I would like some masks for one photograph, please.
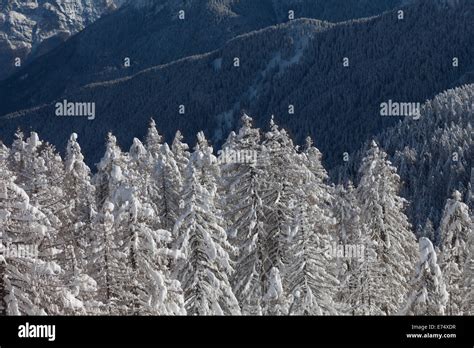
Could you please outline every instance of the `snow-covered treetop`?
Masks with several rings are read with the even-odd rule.
[[[84,162],[84,157],[81,151],[81,148],[77,140],[78,138],[77,134],[73,133],[70,138],[67,145],[66,151],[65,164],[65,168],[66,172],[72,172],[75,168],[79,172],[85,173],[89,173],[90,171],[86,164]]]
[[[434,268],[434,265],[437,265],[437,256],[432,243],[429,239],[425,237],[421,237],[419,241],[420,263],[421,264],[427,263],[432,267]]]
[[[146,138],[146,147],[153,157],[156,157],[163,142],[163,138],[159,133],[156,126],[154,119],[151,119],[150,122],[147,135]]]
[[[145,147],[139,139],[135,138],[134,137],[132,145],[129,151],[129,153],[130,157],[134,160],[138,160],[143,159],[145,158],[147,154],[147,149],[146,151]]]
[[[106,151],[102,159],[101,160],[98,165],[98,169],[100,170],[104,170],[115,160],[121,157],[122,153],[118,145],[117,144],[117,140],[115,136],[111,133],[109,133],[107,138]]]

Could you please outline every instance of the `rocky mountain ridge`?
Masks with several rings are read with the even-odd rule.
[[[119,6],[123,4],[124,0],[0,0],[0,67],[0,79],[4,79],[17,69],[30,61],[56,47],[68,38],[94,22],[103,15],[115,10]]]

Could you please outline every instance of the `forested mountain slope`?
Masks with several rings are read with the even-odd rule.
[[[87,101],[96,103],[97,118],[91,122],[84,118],[59,118],[55,116],[54,102],[34,109],[11,114],[1,121],[2,138],[10,140],[17,126],[38,130],[46,138],[62,148],[71,132],[79,133],[88,159],[93,163],[97,161],[106,133],[111,129],[126,147],[131,143],[130,128],[143,136],[145,132],[144,121],[153,116],[168,139],[180,128],[188,139],[199,130],[204,130],[215,143],[219,144],[227,132],[235,126],[243,110],[260,117],[255,120],[258,126],[266,125],[271,114],[291,132],[299,144],[305,137],[310,134],[325,156],[326,163],[330,168],[343,162],[343,153],[356,151],[367,138],[396,123],[396,117],[380,117],[380,104],[389,100],[421,103],[448,88],[473,81],[473,66],[471,61],[474,45],[474,3],[461,0],[457,6],[445,6],[426,1],[419,1],[412,5],[404,8],[404,19],[400,20],[397,10],[378,17],[333,25],[315,20],[298,20],[240,36],[230,41],[221,49],[145,70],[130,77],[89,85],[79,90],[66,93],[56,100]],[[50,91],[37,87],[38,94]],[[453,58],[458,58],[459,65],[453,66]],[[235,58],[239,58],[241,66],[235,66]],[[348,58],[348,66],[343,66],[344,58]]]
[[[386,151],[397,168],[403,182],[401,194],[411,202],[407,211],[418,234],[425,234],[427,225],[432,224],[435,229],[438,227],[444,205],[455,190],[459,191],[463,200],[472,208],[474,207],[472,192],[474,181],[474,134],[473,130],[474,112],[474,85],[470,84],[443,92],[427,102],[422,106],[420,120],[407,119],[396,126],[380,134],[376,139]],[[339,180],[355,179],[360,160],[364,154],[364,149],[352,156],[351,161],[334,171],[334,177],[339,176]],[[435,233],[434,238],[430,236],[435,242],[440,243],[440,237]],[[370,146],[367,142],[365,149]]]
[[[171,62],[187,56],[205,53],[219,48],[227,41],[238,35],[287,21],[292,10],[296,19],[305,17],[333,21],[338,21],[375,15],[399,5],[401,0],[386,0],[374,2],[363,0],[261,0],[257,1],[253,0],[161,0],[143,1],[132,0],[119,10],[95,23],[54,51],[42,57],[0,85],[0,95],[4,96],[0,108],[0,115],[49,101],[59,96],[63,91],[72,89],[85,83],[101,81],[132,74],[149,67]],[[130,67],[123,70],[124,60],[130,57]]]

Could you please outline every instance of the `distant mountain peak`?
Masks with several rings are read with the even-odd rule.
[[[22,67],[27,60],[45,53],[55,47],[69,37],[84,29],[103,15],[112,11],[122,4],[125,0],[58,0],[54,1],[40,0],[0,0],[0,65],[2,69],[0,73],[0,80],[6,77],[14,70],[13,63],[15,58],[22,58]]]

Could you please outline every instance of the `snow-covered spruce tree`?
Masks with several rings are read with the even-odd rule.
[[[260,140],[260,131],[252,127],[252,119],[245,114],[242,118],[242,126],[236,136],[230,138],[223,147],[223,156],[246,158],[254,158],[250,161],[229,161],[225,158],[220,159],[223,191],[225,195],[224,204],[224,215],[227,226],[230,241],[239,251],[232,280],[233,289],[242,309],[242,315],[262,315],[263,284],[265,276],[265,271],[263,267],[263,262],[266,253],[264,241],[266,237],[263,225],[265,217],[262,201],[260,196],[263,183],[263,169],[258,163],[261,149]]]
[[[289,262],[286,269],[286,278],[284,282],[290,301],[289,314],[300,315],[334,315],[338,313],[338,306],[333,299],[338,287],[337,272],[337,260],[332,253],[326,252],[336,240],[334,230],[335,221],[332,216],[330,205],[333,198],[330,192],[331,188],[325,184],[327,173],[322,165],[320,152],[312,146],[312,141],[308,137],[305,151],[299,155],[301,161],[293,174],[302,180],[296,183],[295,191],[298,202],[295,212],[295,228],[290,237],[288,247],[289,251],[288,258]]]
[[[310,178],[319,184],[322,184],[326,182],[328,178],[328,174],[322,163],[322,153],[314,145],[313,141],[311,137],[307,137],[305,147],[301,157],[304,164],[310,172],[315,178],[308,177]],[[328,191],[330,187],[326,187],[326,191]],[[324,199],[328,200],[328,197],[324,197]]]
[[[120,191],[120,186],[123,179],[123,172],[127,167],[127,158],[122,152],[117,143],[116,137],[109,133],[107,137],[106,151],[103,157],[97,166],[97,172],[93,178],[93,183],[95,187],[97,209],[101,210],[105,202],[107,201],[114,202],[114,196],[119,189]]]
[[[218,189],[218,185],[217,183],[221,175],[220,170],[216,156],[213,153],[213,147],[210,145],[203,132],[199,132],[197,135],[197,146],[195,150],[199,148],[200,158],[200,165],[195,167],[196,170],[200,171],[198,177],[200,182],[213,198],[217,200]],[[215,207],[216,210],[219,207]]]
[[[331,242],[327,234],[319,229],[327,220],[331,224],[330,220],[318,207],[314,206],[308,209],[302,205],[296,221],[297,225],[295,233],[291,240],[289,248],[291,256],[287,257],[291,260],[286,269],[287,296],[289,297],[289,305],[288,314],[293,315],[337,315],[337,306],[332,298],[337,291],[338,281],[335,275],[336,261],[332,256],[325,253],[325,249]]]
[[[129,184],[135,187],[139,182],[142,187],[140,195],[141,199],[146,196],[148,201],[152,206],[155,211],[158,223],[156,224],[162,229],[172,231],[179,211],[179,202],[182,185],[181,172],[174,158],[174,154],[166,143],[163,143],[163,138],[157,130],[155,122],[151,120],[146,139],[145,148],[138,139],[134,139],[134,144],[130,150],[130,158],[137,174],[140,178]],[[185,147],[181,143],[178,148]]]
[[[360,254],[356,260],[351,263],[351,271],[348,278],[344,279],[345,283],[341,286],[342,291],[346,291],[345,298],[340,300],[346,305],[347,311],[353,315],[386,315],[380,309],[380,305],[378,301],[374,300],[379,293],[379,286],[381,267],[378,266],[376,242],[372,241],[367,234],[362,234],[358,246]]]
[[[285,130],[279,128],[272,118],[270,125],[270,131],[265,134],[265,139],[262,146],[261,159],[258,164],[264,166],[264,172],[262,192],[260,196],[264,207],[265,251],[263,263],[265,277],[264,282],[264,296],[263,313],[271,315],[283,315],[288,313],[288,303],[286,294],[271,291],[275,287],[273,282],[277,277],[266,277],[271,273],[281,278],[284,290],[288,289],[288,285],[285,281],[285,270],[288,260],[288,240],[295,225],[295,213],[298,199],[295,188],[301,183],[301,176],[298,155],[292,141]]]
[[[419,243],[420,259],[416,267],[416,274],[410,284],[410,289],[406,302],[400,312],[403,315],[444,315],[449,296],[447,292],[442,273],[437,261],[437,257],[431,241],[425,237],[421,237]]]
[[[384,315],[390,315],[397,312],[408,290],[407,286],[411,277],[416,260],[416,241],[407,217],[404,212],[406,201],[398,195],[401,182],[396,170],[386,158],[386,155],[373,140],[360,169],[360,182],[357,190],[357,194],[361,209],[361,223],[363,227],[363,233],[368,234],[369,243],[367,252],[376,251],[376,262],[365,262],[364,266],[366,275],[363,284],[358,284],[357,292],[362,291],[366,293],[357,295],[363,302],[358,305],[368,311],[363,314]]]
[[[186,314],[181,286],[179,281],[170,279],[170,272],[167,267],[170,258],[176,257],[176,253],[166,247],[171,241],[171,232],[164,230],[158,230],[154,228],[156,216],[150,204],[146,203],[142,205],[136,194],[132,189],[126,203],[122,205],[115,225],[124,235],[128,235],[122,247],[123,253],[127,255],[127,263],[122,266],[128,270],[128,280],[123,289],[125,296],[128,300],[127,314],[134,315],[181,315]]]
[[[186,169],[190,158],[189,147],[186,143],[183,142],[184,137],[178,129],[175,135],[171,148],[174,155],[175,160],[178,166],[182,178],[184,178],[186,173]]]
[[[346,256],[338,260],[338,279],[340,282],[337,296],[337,300],[347,305],[349,312],[354,315],[356,311],[358,300],[354,293],[360,276],[359,269],[363,261],[365,250],[365,244],[363,240],[362,227],[360,221],[361,210],[356,196],[356,192],[352,182],[348,182],[347,187],[340,185],[336,187],[333,209],[336,222],[335,229],[336,229],[338,245],[346,250],[347,247],[351,247],[352,255],[343,255]],[[363,255],[354,255],[357,251]]]
[[[135,170],[137,174],[133,176],[140,175],[140,181],[132,184],[132,186],[140,185],[140,193],[141,197],[147,197],[147,199],[153,206],[156,214],[159,210],[159,195],[156,191],[156,186],[154,180],[154,174],[157,163],[161,157],[161,149],[163,145],[163,138],[157,130],[155,121],[151,118],[144,146],[136,137],[133,141],[133,144],[129,152],[129,156],[131,163],[131,170]]]
[[[454,191],[452,198],[447,200],[439,228],[441,239],[441,252],[442,250],[440,265],[446,282],[447,290],[450,295],[446,312],[447,315],[462,315],[462,300],[467,297],[470,289],[465,287],[464,276],[464,267],[467,261],[469,253],[468,246],[470,236],[473,232],[473,225],[469,213],[469,209],[466,204],[461,201],[461,195],[458,191]]]
[[[156,122],[152,119],[151,118],[146,139],[145,146],[146,144],[146,149],[151,158],[156,161],[160,154],[161,147],[163,143],[163,138],[159,133],[156,127]]]
[[[13,182],[14,177],[4,168],[0,168],[0,249],[0,301],[1,315],[45,315],[38,293],[38,282],[35,268],[37,264],[36,255],[23,255],[19,257],[16,253],[16,247],[27,247],[34,251],[46,232],[46,227],[41,225],[42,214],[29,204],[28,195]]]
[[[120,240],[118,244],[120,252],[126,256],[126,263],[122,266],[128,275],[128,282],[123,286],[124,297],[128,299],[127,314],[137,315],[142,314],[158,315],[165,314],[185,314],[181,287],[179,282],[169,278],[170,271],[167,267],[170,258],[174,258],[177,254],[167,249],[166,245],[171,243],[171,232],[159,229],[160,219],[157,213],[156,205],[152,202],[147,190],[149,161],[152,157],[138,139],[134,139],[128,155],[127,167],[122,178],[120,189],[116,194],[114,202],[115,210],[115,225],[116,235]]]
[[[65,174],[63,184],[63,189],[66,202],[66,210],[63,214],[63,225],[72,231],[71,238],[75,244],[75,251],[77,262],[81,268],[85,261],[85,250],[89,245],[91,236],[90,227],[93,215],[95,211],[95,189],[91,182],[91,173],[90,169],[85,163],[81,148],[77,140],[77,134],[73,133],[70,138],[67,145],[64,165],[65,167]]]
[[[25,192],[14,183],[15,176],[6,168],[5,159],[0,158],[0,311],[0,315],[37,315],[44,314],[37,299],[36,294],[31,291],[34,277],[35,255],[22,258],[11,255],[10,246],[31,245],[34,249],[40,242],[45,229],[39,222],[42,218],[41,213],[33,208],[29,203],[29,198]]]
[[[97,172],[93,179],[96,195],[97,212],[92,224],[92,233],[93,237],[91,251],[90,274],[97,283],[98,301],[103,304],[100,309],[103,313],[118,315],[128,313],[129,300],[126,290],[126,286],[129,282],[129,272],[127,261],[128,254],[124,252],[126,239],[128,234],[116,226],[116,217],[119,213],[121,205],[125,203],[129,190],[127,186],[126,177],[129,166],[129,159],[121,150],[117,144],[116,137],[109,133],[108,136],[105,154],[97,166]]]
[[[185,314],[182,292],[179,282],[170,278],[170,272],[167,267],[170,258],[176,257],[177,253],[165,248],[171,241],[171,232],[159,229],[160,222],[157,205],[152,202],[149,187],[152,182],[150,175],[151,162],[158,160],[150,155],[146,148],[138,139],[135,138],[128,154],[122,154],[118,148],[114,137],[110,136],[106,153],[99,166],[98,181],[107,193],[107,198],[95,224],[95,228],[98,232],[94,250],[94,257],[96,268],[94,274],[98,282],[99,292],[99,300],[104,303],[105,313],[113,314],[132,315],[143,314],[148,315]]]
[[[115,219],[113,214],[115,207],[108,199],[103,204],[99,212],[95,215],[92,226],[92,230],[94,238],[91,244],[90,259],[90,270],[92,278],[97,282],[97,307],[94,311],[107,315],[118,315],[127,313],[128,299],[125,294],[124,284],[129,281],[126,267],[127,263],[126,255],[121,252],[120,245],[115,232]]]
[[[154,178],[154,171],[156,170],[157,162],[161,161],[161,138],[158,134],[153,122],[152,123],[147,139],[149,141],[151,152],[137,138],[133,138],[133,143],[129,151],[128,155],[124,157],[127,170],[123,173],[124,181],[122,185],[127,193],[125,199],[130,197],[129,192],[133,191],[140,199],[141,203],[152,208],[154,213],[153,225],[152,228],[157,229],[161,228],[161,220],[159,214],[162,208],[161,197],[159,187]]]
[[[345,185],[338,185],[335,190],[335,198],[333,202],[333,209],[336,221],[337,240],[343,245],[349,244],[352,245],[357,244],[361,236],[362,231],[360,220],[361,211],[358,200],[357,202],[356,190],[352,182],[350,181]]]
[[[76,299],[79,284],[83,281],[89,281],[83,278],[81,272],[71,272],[71,263],[75,262],[72,251],[67,241],[71,240],[71,232],[63,215],[67,206],[67,201],[64,189],[65,168],[62,159],[56,152],[53,146],[40,140],[38,135],[33,131],[25,141],[21,132],[17,132],[17,137],[12,147],[9,158],[10,167],[14,169],[17,178],[16,182],[27,194],[33,207],[42,213],[43,219],[40,223],[48,229],[38,247],[39,259],[44,263],[35,269],[45,273],[39,279],[41,287],[50,291],[40,291],[40,295],[44,297],[40,300],[47,310],[47,314],[70,314],[76,311],[80,313],[84,310],[82,302]]]
[[[117,197],[118,200],[126,203],[131,196],[129,192],[134,192],[140,199],[141,203],[151,207],[153,210],[155,218],[156,217],[153,228],[158,228],[160,222],[157,215],[160,208],[154,193],[154,181],[152,177],[154,168],[159,157],[159,153],[151,154],[138,138],[134,138],[128,153],[124,157],[122,176],[121,191],[125,193],[125,197]],[[161,146],[156,151],[160,151]],[[149,133],[148,138],[151,137]]]
[[[182,190],[183,182],[179,168],[173,153],[167,143],[161,146],[161,152],[154,169],[152,185],[155,197],[154,201],[157,207],[157,211],[160,221],[160,228],[170,231],[173,231],[174,226],[179,215],[180,209],[181,192]]]
[[[50,230],[48,235],[51,239],[49,243],[50,252],[53,252],[52,245],[56,243],[62,224],[57,214],[65,208],[65,202],[63,189],[64,171],[64,165],[62,159],[55,151],[53,146],[40,140],[38,134],[33,131],[25,141],[21,132],[17,132],[17,137],[13,144],[9,157],[9,165],[12,169],[16,178],[16,182],[28,195],[30,199],[30,203],[44,214],[47,220],[44,224],[49,226]],[[42,247],[47,247],[45,243]]]
[[[11,147],[11,150],[8,151],[8,156],[7,165],[14,174],[18,175],[22,172],[25,159],[24,159],[26,143],[25,142],[25,136],[23,132],[18,128],[14,136],[14,140]],[[15,155],[10,155],[13,153]]]
[[[180,247],[187,259],[180,269],[179,274],[184,293],[186,310],[189,315],[235,315],[240,314],[239,304],[232,290],[229,279],[233,272],[229,252],[232,248],[227,240],[226,232],[222,227],[222,220],[216,213],[215,203],[216,183],[214,177],[215,170],[209,166],[216,166],[216,159],[212,157],[212,150],[201,133],[198,138],[198,142],[187,169],[183,195],[184,204],[182,213],[175,226],[175,235],[179,236]]]
[[[356,257],[352,257],[346,264],[346,268],[341,270],[339,291],[336,297],[338,301],[344,305],[343,311],[354,315],[375,315],[385,314],[380,311],[379,303],[373,299],[378,295],[378,289],[381,270],[377,261],[376,242],[372,240],[370,235],[361,229],[361,233],[354,241],[352,253],[356,252]]]
[[[89,263],[89,252],[93,238],[92,233],[92,223],[95,212],[95,189],[91,182],[91,171],[84,161],[80,146],[77,141],[77,134],[72,134],[67,144],[63,185],[65,208],[60,211],[58,216],[61,221],[61,226],[59,236],[59,241],[62,245],[64,254],[63,267],[67,275],[66,286],[70,287],[79,299],[83,301],[87,312],[95,315],[96,282],[87,274],[90,268]]]
[[[81,312],[83,305],[68,289],[63,286],[63,272],[58,264],[52,259],[49,244],[52,238],[49,234],[51,230],[48,218],[31,203],[27,193],[14,182],[16,178],[7,168],[5,158],[0,157],[0,282],[0,305],[3,315],[30,315],[63,314]]]

